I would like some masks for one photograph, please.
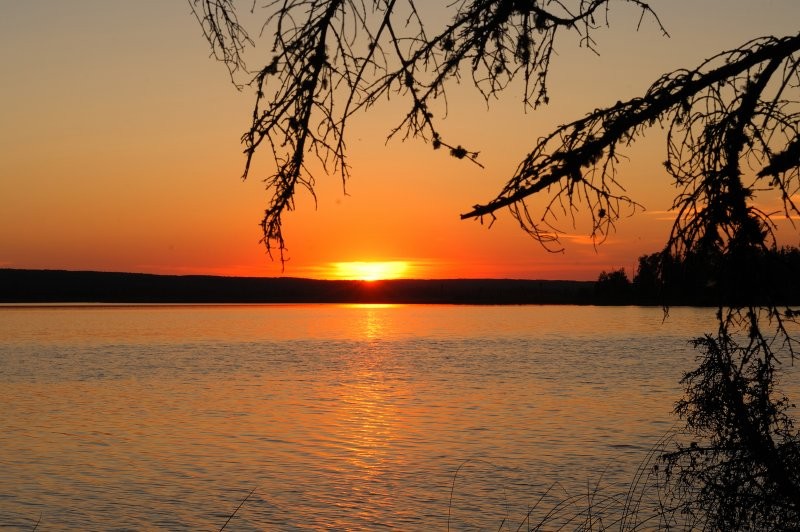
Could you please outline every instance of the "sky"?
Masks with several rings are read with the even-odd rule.
[[[397,98],[354,120],[348,138],[352,175],[344,192],[339,176],[318,176],[317,203],[301,191],[296,209],[284,218],[288,262],[270,260],[261,244],[260,222],[268,195],[261,180],[273,167],[265,151],[249,181],[241,181],[244,159],[239,139],[249,125],[253,94],[235,89],[224,66],[214,61],[187,2],[178,0],[0,0],[0,267],[189,274],[331,278],[380,276],[369,264],[383,262],[385,275],[425,278],[595,279],[600,271],[624,267],[630,274],[638,256],[662,249],[672,221],[668,212],[674,192],[663,168],[664,141],[659,130],[626,150],[620,177],[630,195],[647,209],[619,222],[616,232],[598,247],[588,237],[589,227],[564,220],[564,253],[549,253],[522,231],[510,215],[502,211],[491,228],[458,215],[494,197],[539,136],[592,110],[642,94],[661,73],[695,65],[716,53],[762,35],[796,34],[800,3],[796,0],[651,0],[671,37],[666,39],[649,19],[637,30],[638,12],[619,3],[610,11],[611,28],[596,32],[599,56],[564,37],[550,72],[550,105],[535,111],[524,111],[521,93],[512,88],[488,108],[474,89],[466,84],[451,88],[449,114],[441,129],[480,151],[483,168],[453,158],[418,140],[385,140],[403,113]],[[783,242],[798,245],[797,229],[783,228]],[[268,44],[252,52],[269,55]]]

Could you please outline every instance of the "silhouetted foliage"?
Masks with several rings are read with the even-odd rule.
[[[620,152],[655,125],[668,131],[664,168],[674,181],[674,224],[663,252],[643,259],[633,285],[668,305],[672,290],[682,290],[718,307],[718,332],[694,340],[700,354],[699,367],[685,375],[686,394],[676,407],[692,441],[664,455],[671,507],[663,506],[665,514],[683,512],[708,529],[800,529],[798,439],[784,399],[773,390],[779,359],[795,359],[797,314],[772,278],[780,268],[774,222],[755,202],[756,194],[777,196],[787,217],[800,215],[795,199],[800,192],[800,36],[763,36],[712,57],[698,66],[667,73],[654,82],[643,96],[593,111],[539,139],[495,198],[475,206],[461,218],[494,218],[496,211],[507,208],[524,229],[548,249],[560,249],[558,222],[585,211],[592,221],[591,237],[602,242],[620,218],[640,206],[625,193],[617,167]],[[425,6],[412,0],[267,0],[264,31],[275,36],[271,53],[249,80],[257,94],[251,127],[244,136],[247,177],[254,152],[265,143],[277,162],[277,172],[265,180],[273,194],[262,223],[267,251],[277,248],[283,258],[282,213],[292,208],[297,185],[314,190],[314,176],[305,162],[309,153],[346,180],[345,130],[349,118],[390,94],[406,98],[408,111],[389,136],[420,137],[457,158],[477,162],[478,153],[440,135],[431,103],[446,100],[446,85],[467,76],[488,101],[520,78],[526,106],[536,107],[548,101],[547,79],[556,35],[571,34],[583,45],[594,48],[593,34],[613,5],[630,5],[662,27],[648,4],[639,0],[468,0],[447,4],[453,15],[444,27],[432,30],[425,22]],[[216,56],[227,64],[232,76],[248,71],[243,55],[251,40],[238,19],[231,0],[189,0]],[[527,199],[536,194],[550,198],[542,210],[534,211]],[[797,275],[796,254],[790,254],[788,276]],[[622,282],[613,271],[599,286]]]
[[[790,305],[800,303],[800,280],[796,274],[800,269],[800,248],[784,247],[779,249],[757,252],[747,260],[723,262],[722,257],[709,254],[690,254],[681,258],[662,253],[655,253],[639,257],[637,270],[633,280],[632,302],[649,305],[735,306],[739,304],[756,303],[763,305]]]
[[[633,290],[636,295],[636,303],[649,305],[656,304],[661,304],[665,301],[662,286],[661,275],[660,271],[662,266],[660,254],[655,254],[644,255],[639,257],[636,271],[633,277]]]
[[[707,335],[693,342],[700,352],[698,368],[685,375],[686,397],[677,404],[677,413],[686,420],[687,427],[698,440],[680,444],[677,450],[665,455],[667,479],[674,474],[680,510],[708,521],[712,528],[722,530],[794,530],[800,522],[800,442],[788,412],[790,405],[787,399],[775,391],[776,358],[771,342],[757,331],[739,341],[731,337],[723,326],[717,335]]]
[[[629,304],[631,301],[631,284],[625,272],[624,267],[610,272],[602,271],[599,275],[595,285],[595,294],[597,298],[597,302],[603,304]]]

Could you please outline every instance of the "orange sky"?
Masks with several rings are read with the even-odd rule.
[[[317,208],[306,194],[284,221],[290,259],[282,273],[281,263],[270,261],[258,243],[265,193],[258,176],[270,173],[270,161],[264,152],[250,181],[240,182],[243,160],[239,138],[248,124],[252,94],[234,90],[223,66],[211,60],[197,24],[185,2],[81,0],[0,0],[0,99],[0,267],[274,276],[336,277],[335,262],[408,262],[406,277],[495,277],[593,280],[602,269],[633,266],[638,255],[660,249],[669,228],[670,184],[660,164],[664,157],[658,133],[626,151],[631,158],[621,177],[631,195],[648,209],[619,224],[618,231],[596,250],[586,236],[589,228],[564,222],[566,252],[557,255],[545,252],[504,212],[491,229],[458,217],[472,205],[490,199],[510,175],[534,139],[592,109],[641,94],[663,71],[696,64],[720,50],[760,35],[795,33],[800,15],[798,0],[706,0],[658,0],[651,2],[673,37],[665,40],[650,22],[636,33],[636,13],[620,5],[612,14],[612,30],[597,33],[600,58],[564,39],[551,72],[551,106],[524,114],[520,94],[512,89],[488,110],[471,87],[454,87],[450,95],[450,116],[442,131],[481,151],[484,170],[417,141],[384,140],[398,120],[400,108],[384,103],[352,124],[349,141],[352,178],[344,195],[338,177],[319,178]],[[786,243],[799,244],[796,231],[790,228]]]

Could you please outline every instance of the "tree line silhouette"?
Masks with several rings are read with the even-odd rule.
[[[692,253],[682,257],[661,253],[655,253],[639,256],[636,270],[631,279],[623,268],[600,272],[595,285],[595,301],[599,304],[620,304],[682,306],[737,306],[749,300],[761,305],[796,305],[800,300],[800,282],[797,277],[800,267],[800,247],[783,247],[775,250],[758,250],[750,256],[729,260],[719,254],[709,253]]]

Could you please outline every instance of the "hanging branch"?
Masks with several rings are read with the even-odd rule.
[[[663,76],[641,97],[600,110],[559,128],[539,141],[496,198],[463,214],[461,218],[481,218],[507,207],[526,231],[548,246],[557,241],[557,231],[552,229],[560,213],[584,201],[593,221],[592,237],[606,237],[626,204],[634,209],[639,205],[627,197],[617,178],[616,164],[620,148],[630,144],[652,126],[668,124],[668,155],[665,167],[680,191],[672,207],[678,213],[669,243],[675,252],[683,255],[707,239],[727,242],[746,231],[770,231],[769,217],[748,203],[757,185],[779,189],[786,213],[800,213],[791,197],[800,190],[797,153],[800,124],[797,94],[791,100],[783,94],[788,90],[798,92],[798,56],[800,35],[780,39],[771,37],[754,40],[737,49],[717,55],[694,70],[681,70]],[[537,193],[547,193],[551,200],[537,216],[529,209],[526,200]],[[740,162],[755,170],[756,180],[744,185]],[[763,92],[774,84],[778,87],[770,99]]]
[[[337,173],[344,184],[349,176],[345,131],[349,118],[383,98],[398,95],[408,100],[408,111],[388,136],[418,137],[430,142],[435,149],[445,147],[451,156],[478,164],[478,151],[442,136],[433,109],[439,101],[447,108],[446,87],[452,82],[458,83],[466,72],[487,102],[506,89],[513,80],[522,78],[524,106],[533,108],[548,102],[547,79],[557,35],[563,32],[574,34],[579,44],[595,51],[593,32],[606,23],[611,3],[633,5],[644,16],[651,16],[665,33],[650,5],[640,0],[474,0],[451,3],[452,21],[430,34],[423,12],[414,0],[269,0],[264,6],[266,14],[262,32],[274,36],[271,58],[248,81],[257,92],[250,129],[242,136],[246,158],[243,178],[249,177],[255,155],[265,142],[278,169],[264,179],[271,196],[262,221],[263,241],[270,255],[275,248],[285,261],[282,213],[293,209],[297,186],[307,189],[314,198],[315,175],[306,158],[311,153],[325,172]],[[225,63],[233,79],[248,71],[245,55],[254,42],[240,23],[233,0],[188,0],[216,58]]]

